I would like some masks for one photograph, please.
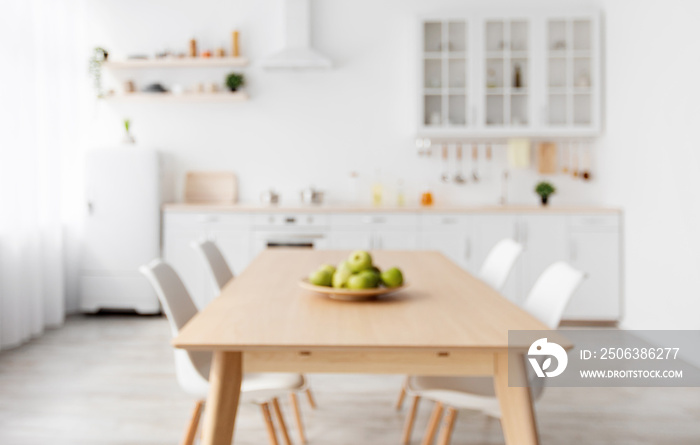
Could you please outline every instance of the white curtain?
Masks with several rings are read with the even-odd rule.
[[[76,270],[66,259],[68,253],[76,250],[65,244],[67,230],[78,221],[76,205],[80,174],[80,150],[83,140],[79,126],[83,116],[88,51],[81,46],[84,19],[82,0],[3,0],[0,6],[0,190],[0,350],[14,347],[42,333],[46,327],[62,325],[64,319],[66,287],[74,278],[66,274]]]

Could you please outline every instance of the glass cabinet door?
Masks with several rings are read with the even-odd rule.
[[[492,127],[525,127],[531,124],[529,81],[530,73],[530,22],[525,19],[487,19],[484,24],[484,75],[485,101],[484,124],[487,128]]]
[[[422,102],[423,114],[421,118],[422,126],[430,128],[465,128],[469,125],[468,104],[468,25],[466,20],[453,19],[455,20],[439,20],[423,22],[422,75]]]
[[[592,19],[586,18],[548,19],[546,40],[547,48],[547,104],[546,123],[553,127],[586,127],[594,124],[593,104],[594,98],[593,55],[594,48]]]

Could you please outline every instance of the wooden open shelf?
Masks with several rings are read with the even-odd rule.
[[[248,101],[248,95],[244,92],[238,92],[234,93],[226,92],[220,92],[218,93],[185,93],[181,94],[163,93],[140,93],[118,94],[104,97],[103,99],[111,102],[136,103],[226,103]]]
[[[240,67],[247,66],[249,61],[244,57],[217,57],[205,58],[201,57],[191,58],[192,57],[179,58],[171,57],[173,58],[151,59],[132,59],[117,61],[110,61],[104,62],[102,66],[109,69],[130,69],[153,68],[188,68],[223,67]]]

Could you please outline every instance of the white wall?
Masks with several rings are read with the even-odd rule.
[[[180,199],[184,172],[190,169],[231,169],[239,175],[241,200],[257,202],[260,192],[272,186],[281,192],[284,203],[295,204],[299,189],[312,184],[327,191],[329,201],[344,202],[357,199],[349,178],[350,171],[360,172],[361,198],[368,202],[377,167],[390,195],[400,178],[404,179],[409,197],[415,203],[422,188],[432,186],[440,203],[497,203],[500,192],[499,173],[504,166],[502,149],[496,153],[498,160],[482,183],[463,187],[439,184],[442,165],[436,150],[432,159],[418,158],[415,147],[416,95],[416,18],[417,14],[477,10],[482,1],[325,0],[312,2],[312,39],[316,47],[334,61],[336,69],[319,72],[266,72],[259,67],[259,59],[276,51],[282,44],[281,0],[141,1],[106,0],[89,3],[91,41],[110,50],[111,57],[121,58],[134,53],[152,54],[165,48],[184,52],[190,37],[195,36],[202,47],[229,46],[231,29],[240,27],[243,53],[253,61],[246,71],[251,99],[248,103],[225,104],[171,105],[97,104],[95,120],[91,123],[94,145],[110,144],[121,139],[121,118],[131,117],[137,142],[160,148],[170,155],[175,198]],[[137,78],[140,85],[159,79],[169,86],[174,83],[193,84],[200,80],[221,82],[229,69],[214,70],[127,72],[110,79],[119,89],[124,79]],[[553,203],[599,202],[595,184],[582,184],[569,178],[555,177],[560,192]],[[510,190],[514,203],[537,203],[537,199],[532,190],[538,178],[533,172],[514,172]]]
[[[700,16],[700,3],[692,0],[646,1],[606,1],[605,13],[607,24],[607,133],[599,146],[600,184],[606,202],[621,203],[625,209],[626,312],[625,325],[632,328],[679,329],[700,329],[700,191],[700,156],[697,130],[700,119],[700,66],[697,49],[700,33],[696,18]]]
[[[363,199],[369,199],[368,185],[378,165],[389,188],[403,177],[413,198],[427,184],[434,185],[439,201],[455,203],[495,203],[501,189],[496,175],[504,165],[500,152],[487,181],[461,188],[439,185],[440,161],[416,157],[413,139],[415,117],[414,18],[417,14],[465,10],[485,3],[478,1],[325,0],[313,2],[313,40],[317,48],[332,58],[337,67],[329,72],[273,73],[262,71],[255,62],[281,45],[281,0],[175,1],[104,0],[88,3],[91,44],[105,46],[116,59],[135,52],[151,54],[161,49],[185,50],[188,38],[195,35],[202,45],[227,45],[232,27],[242,31],[242,50],[254,62],[246,71],[251,101],[239,104],[195,105],[128,105],[96,104],[89,127],[93,145],[111,144],[121,139],[121,118],[130,117],[138,143],[163,149],[168,155],[173,194],[179,198],[184,172],[190,169],[230,169],[238,172],[242,200],[256,202],[260,191],[272,186],[281,191],[284,203],[295,203],[297,190],[312,183],[326,190],[331,201],[355,200],[348,177],[350,171],[359,171],[364,181]],[[700,157],[695,129],[700,119],[700,73],[695,42],[700,41],[700,29],[696,22],[700,5],[693,0],[599,0],[605,18],[606,78],[605,133],[595,150],[595,181],[585,184],[558,176],[553,178],[560,191],[554,203],[604,203],[625,208],[626,326],[637,328],[700,328],[700,230],[700,206],[694,192],[700,189]],[[182,83],[222,79],[227,70],[180,72],[151,72],[151,80]],[[510,189],[513,202],[536,202],[531,190],[538,177],[532,172],[515,172]],[[530,1],[528,5],[563,5],[562,1]],[[584,5],[592,2],[568,0],[569,5]],[[487,5],[510,5],[514,2],[492,1]],[[122,80],[139,73],[125,73]]]

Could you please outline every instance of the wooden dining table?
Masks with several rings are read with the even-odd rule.
[[[524,360],[513,358],[518,349],[509,349],[508,330],[549,330],[546,326],[438,252],[428,251],[372,251],[375,264],[382,269],[395,266],[402,268],[408,287],[372,301],[340,301],[300,288],[299,281],[323,263],[336,264],[347,257],[349,252],[302,249],[268,249],[259,255],[242,273],[227,284],[220,295],[191,320],[173,341],[175,347],[195,351],[213,351],[213,359],[209,378],[210,387],[203,427],[202,443],[208,445],[230,445],[232,440],[243,374],[249,372],[350,373],[483,376],[492,376],[502,412],[501,422],[506,444],[528,445],[540,443],[529,388],[509,386],[509,374],[525,375]]]

